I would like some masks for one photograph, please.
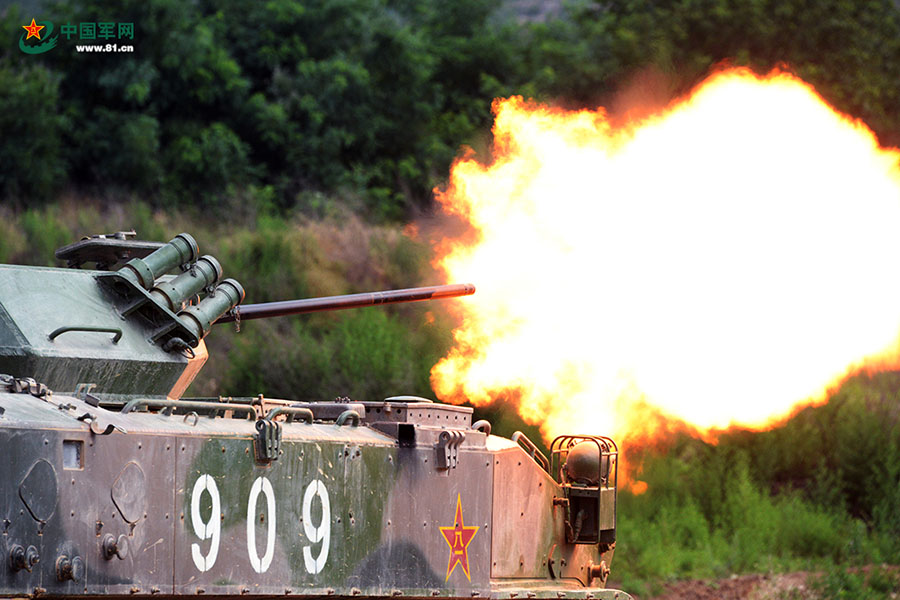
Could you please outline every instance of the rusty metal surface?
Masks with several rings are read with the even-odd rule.
[[[521,449],[515,447],[494,454],[494,512],[495,534],[493,540],[492,576],[496,578],[520,578],[549,577],[547,555],[553,540],[563,533],[561,520],[550,512],[554,495],[559,493],[558,487],[551,477],[544,471]]]

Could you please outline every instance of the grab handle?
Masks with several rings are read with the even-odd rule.
[[[64,326],[58,328],[49,334],[48,338],[52,341],[61,334],[74,331],[108,333],[114,334],[112,341],[115,345],[120,340],[123,334],[121,328],[116,328],[93,326]]]
[[[516,443],[526,451],[544,470],[549,472],[550,466],[548,459],[526,435],[520,431],[517,431],[512,435],[511,440]]]

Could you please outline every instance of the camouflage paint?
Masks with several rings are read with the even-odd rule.
[[[469,421],[454,426],[467,432],[454,469],[436,469],[435,439],[447,426],[415,423],[415,446],[401,448],[397,439],[372,427],[298,422],[282,424],[282,453],[268,465],[254,457],[254,422],[247,419],[108,411],[60,394],[44,400],[26,394],[0,393],[0,444],[9,458],[0,464],[0,477],[11,483],[0,494],[0,513],[5,527],[0,550],[7,557],[12,545],[35,546],[42,558],[31,573],[0,568],[0,595],[192,595],[315,596],[512,597],[529,592],[554,597],[562,590],[572,597],[603,597],[617,592],[586,587],[585,567],[601,559],[596,546],[566,545],[560,510],[551,505],[559,487],[517,444],[469,428]],[[209,490],[198,495],[199,523],[193,522],[192,495],[199,479],[208,475],[217,489],[219,502],[217,554],[209,570],[198,570],[192,550],[195,544],[201,557],[209,554],[213,540],[202,538],[204,524],[213,522]],[[467,546],[469,577],[458,564],[447,577],[451,549],[440,528],[454,526],[458,498],[468,527],[479,527]],[[329,497],[329,549],[320,571],[310,572],[306,555],[320,556],[323,541],[309,539],[304,520],[314,528],[323,525],[323,504],[317,495],[305,509],[304,496],[321,481]],[[446,418],[462,409],[427,404],[393,403],[395,415],[405,408],[404,420],[439,411]],[[83,560],[84,576],[80,582],[58,581],[56,563],[63,556]],[[83,444],[83,467],[69,468],[63,455],[63,442]],[[124,557],[104,558],[105,536],[123,540],[128,547]],[[77,416],[92,413],[96,432],[113,423],[121,429],[99,436]],[[248,547],[248,503],[255,485],[258,500],[249,514],[255,545]],[[566,562],[553,577],[546,563],[555,543],[554,560]],[[274,503],[275,525],[267,505],[270,495]],[[366,418],[375,419],[374,403],[369,403]],[[38,466],[40,482],[28,474]],[[275,533],[269,553],[269,531]]]

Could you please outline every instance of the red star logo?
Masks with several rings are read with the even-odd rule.
[[[45,27],[42,25],[37,25],[34,18],[33,18],[30,25],[22,26],[28,33],[26,40],[32,37],[37,37],[39,41],[41,38],[40,34],[40,30]]]
[[[440,530],[447,543],[450,548],[450,556],[447,569],[447,573],[445,581],[447,581],[455,568],[458,564],[462,566],[463,571],[469,581],[471,581],[467,551],[467,547],[477,532],[479,528],[478,526],[464,526],[460,494],[458,494],[454,527],[440,527]]]

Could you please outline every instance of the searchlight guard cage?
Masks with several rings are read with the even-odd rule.
[[[580,435],[565,435],[555,438],[551,444],[550,472],[563,491],[563,497],[554,499],[554,504],[565,507],[566,536],[569,543],[582,544],[598,544],[603,548],[613,548],[616,537],[617,462],[618,450],[616,443],[610,438],[602,436]],[[566,469],[570,456],[578,461],[577,469],[583,477],[575,477],[573,465]]]

